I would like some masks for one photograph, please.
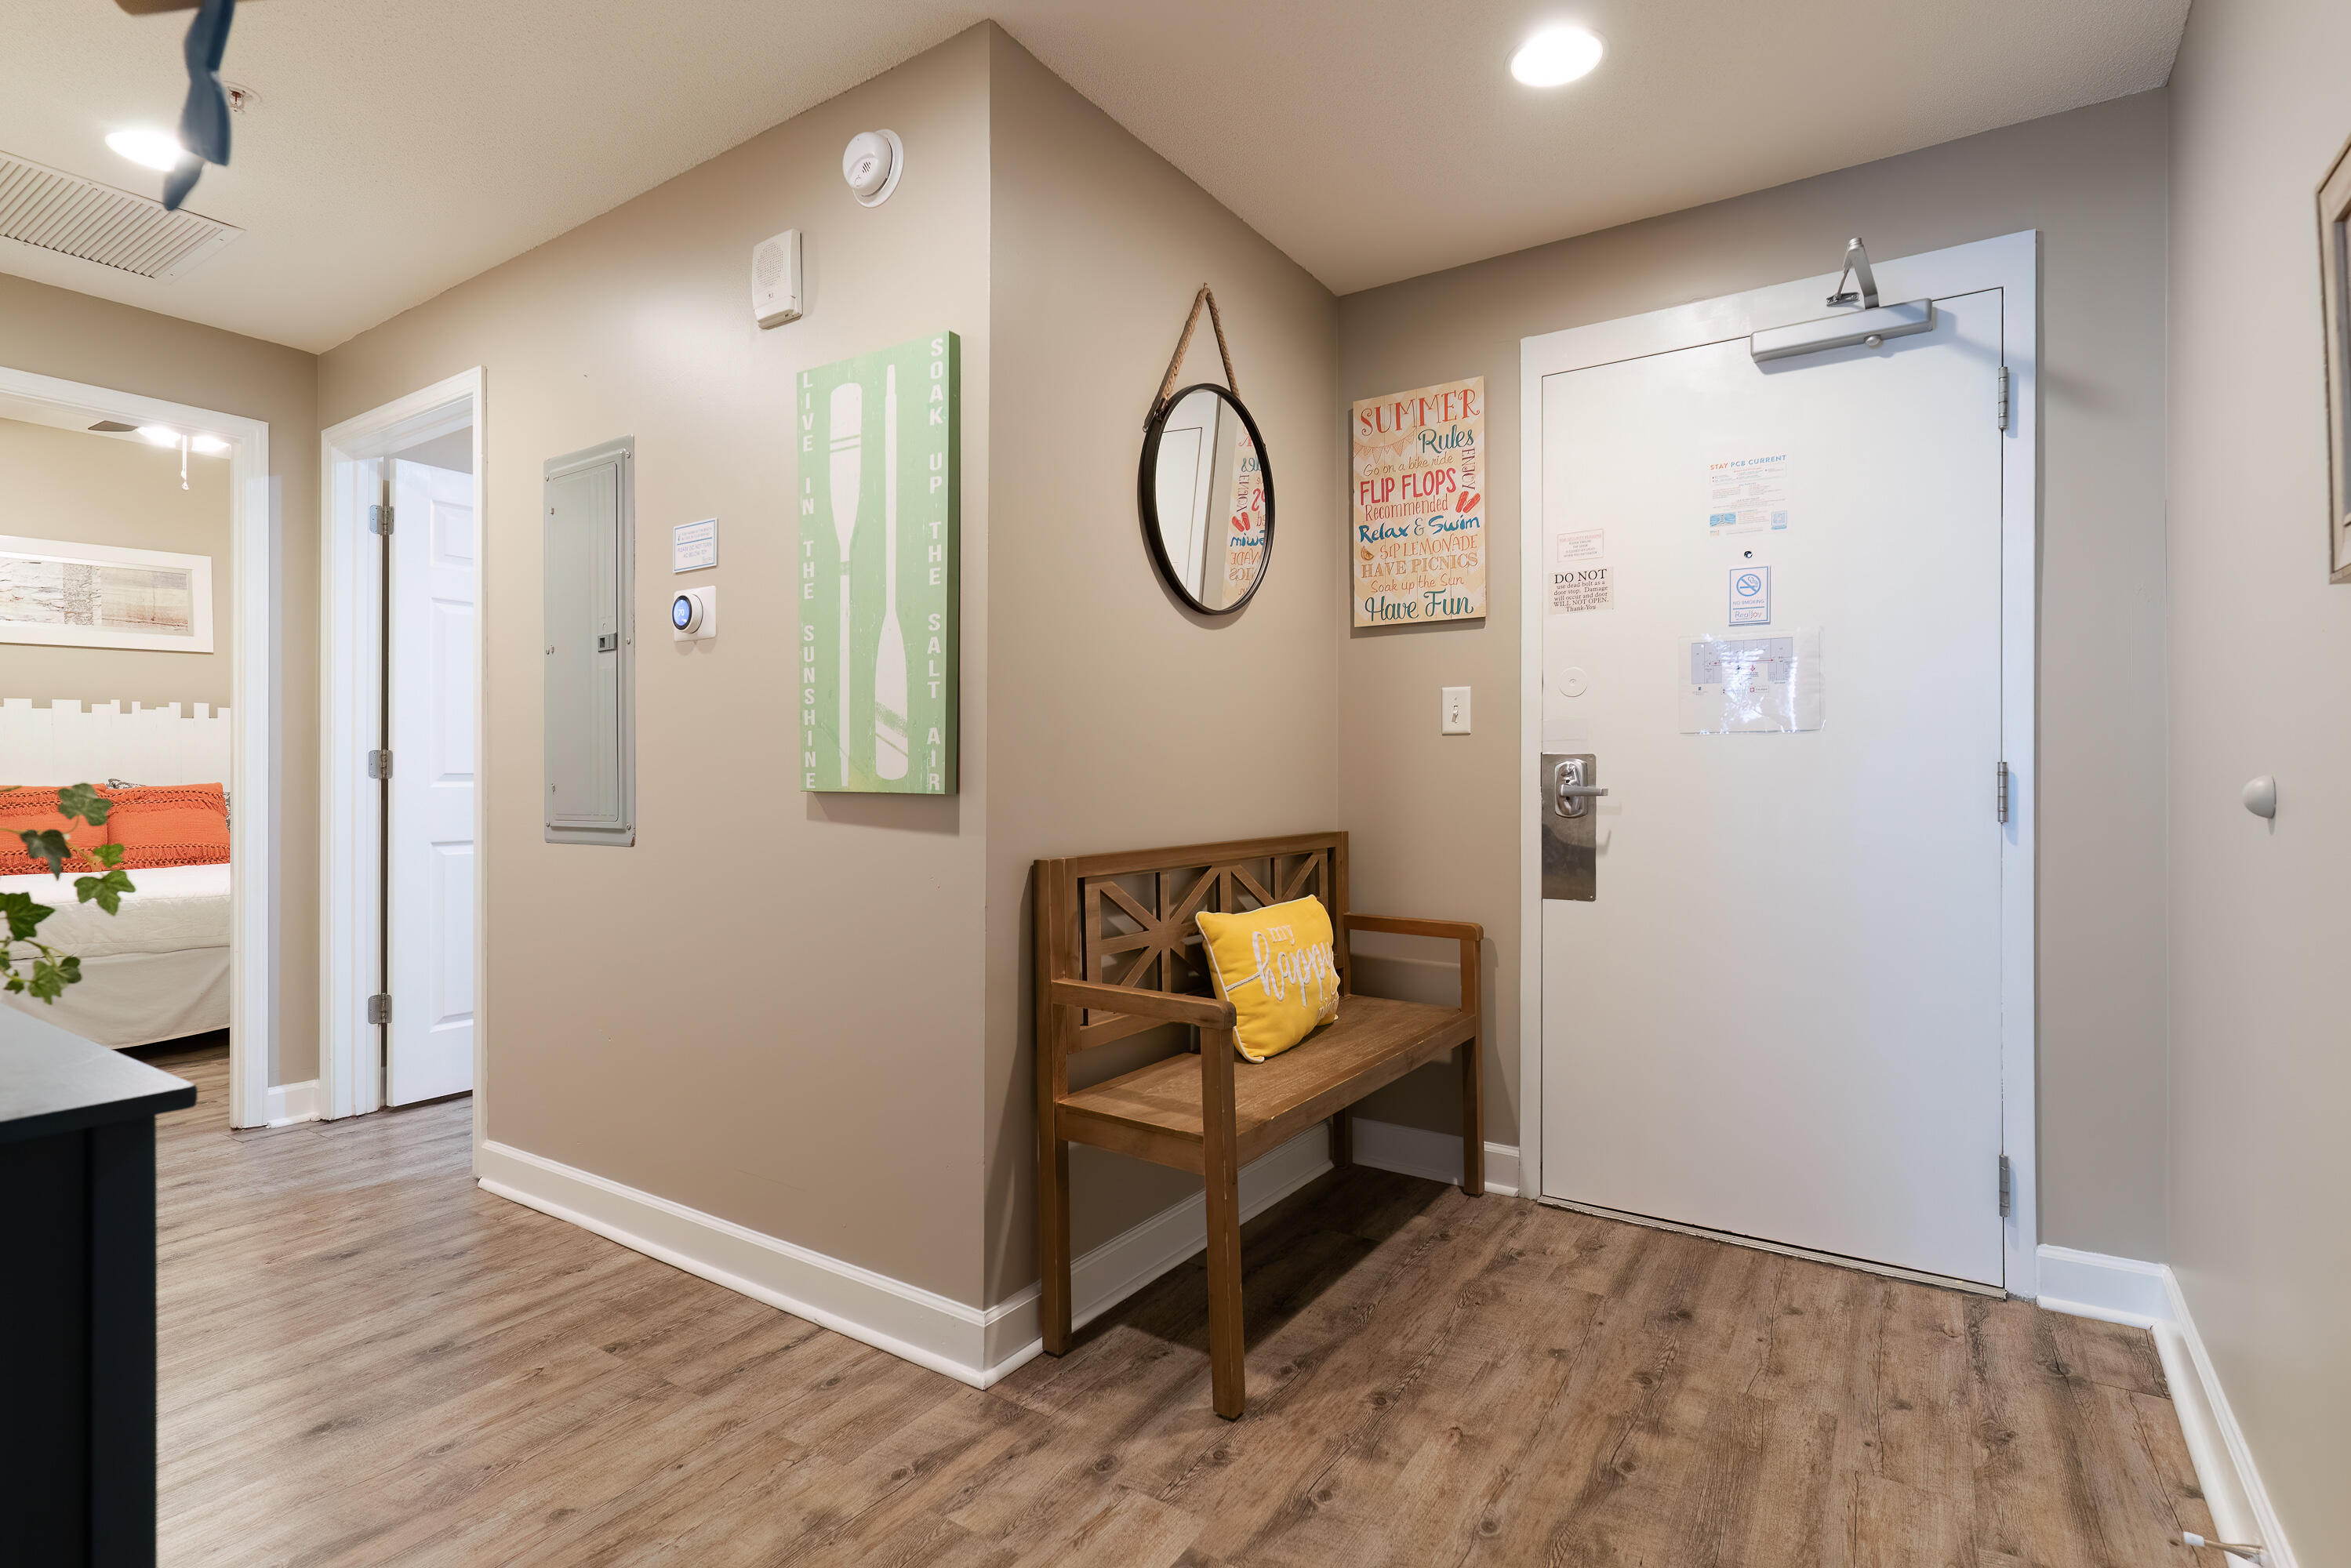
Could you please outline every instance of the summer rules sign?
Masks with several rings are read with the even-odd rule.
[[[1481,484],[1484,402],[1481,376],[1354,403],[1352,433],[1353,625],[1362,626],[1436,622],[1485,616],[1487,591],[1485,505]]]

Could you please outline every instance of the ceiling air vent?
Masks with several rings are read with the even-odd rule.
[[[165,283],[182,276],[245,231],[189,211],[169,212],[158,202],[0,152],[0,237]]]

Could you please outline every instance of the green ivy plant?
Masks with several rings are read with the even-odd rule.
[[[0,992],[25,993],[51,1005],[67,987],[81,981],[80,960],[37,940],[38,925],[56,911],[36,901],[29,893],[0,891],[0,915],[6,922],[6,936],[0,944]],[[106,842],[86,852],[103,867],[102,874],[79,876],[74,884],[79,902],[97,904],[109,916],[118,913],[122,894],[136,891],[127,873],[118,867],[125,848]],[[78,819],[96,828],[106,823],[111,804],[102,792],[89,784],[68,786],[58,792],[58,812],[69,821]],[[52,829],[19,831],[26,854],[48,863],[53,877],[61,881],[65,862],[73,852],[64,832]]]

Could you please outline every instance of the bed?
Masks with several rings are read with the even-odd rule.
[[[128,872],[135,888],[113,916],[77,900],[72,870],[59,880],[42,873],[0,875],[0,892],[26,892],[56,911],[39,928],[42,942],[80,957],[83,978],[51,1004],[0,992],[0,1002],[104,1046],[126,1048],[228,1028],[232,959],[231,867],[225,859],[204,863],[131,866]],[[220,779],[226,775],[230,727],[229,711],[108,704],[89,707],[64,700],[36,708],[27,698],[0,698],[0,770],[9,783],[34,786],[131,779],[151,786],[180,779]]]
[[[129,873],[137,890],[123,898],[116,915],[77,902],[71,873],[60,881],[43,874],[0,876],[0,892],[26,892],[56,911],[39,928],[44,943],[80,956],[83,980],[49,1005],[21,996],[0,996],[0,1000],[99,1044],[124,1048],[224,1029],[229,1025],[231,891],[230,865],[214,863],[136,869]]]

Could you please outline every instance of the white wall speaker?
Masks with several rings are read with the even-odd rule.
[[[760,329],[771,328],[797,320],[803,315],[801,235],[798,229],[791,229],[755,246],[752,265],[752,298],[755,317]]]

